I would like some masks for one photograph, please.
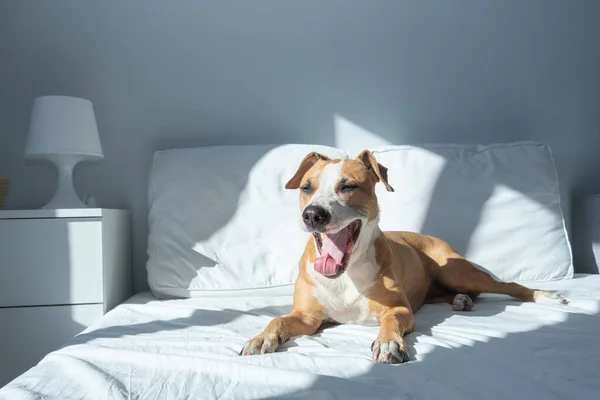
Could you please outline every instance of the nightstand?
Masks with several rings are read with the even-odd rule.
[[[90,208],[86,209],[30,210],[0,210],[0,387],[35,365],[48,353],[58,348],[115,306],[127,299],[131,294],[130,233],[129,213],[124,210]]]

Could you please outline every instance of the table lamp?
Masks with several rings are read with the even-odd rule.
[[[79,198],[74,188],[72,176],[75,165],[84,160],[99,160],[104,158],[100,142],[92,103],[85,99],[63,96],[43,96],[35,98],[32,111],[25,154],[25,158],[49,161],[55,165],[58,171],[58,187],[53,197],[43,208],[47,209],[68,208],[87,208],[86,204]]]

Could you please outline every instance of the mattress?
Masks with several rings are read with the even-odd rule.
[[[47,355],[40,363],[0,390],[0,399],[253,399],[280,398],[343,399],[538,399],[597,399],[600,395],[600,275],[577,275],[574,280],[547,282],[535,286],[545,289],[558,290],[571,301],[568,305],[523,303],[501,296],[485,295],[476,304],[474,312],[456,313],[446,304],[426,305],[416,315],[415,332],[406,337],[413,356],[410,362],[399,365],[379,365],[370,360],[370,346],[377,334],[377,327],[346,325],[326,327],[314,336],[297,338],[284,345],[279,353],[241,358],[238,354],[245,340],[259,333],[272,318],[290,312],[291,293],[237,297],[156,300],[148,293],[139,294],[114,309],[64,347]]]

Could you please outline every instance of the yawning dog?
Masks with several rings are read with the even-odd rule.
[[[550,292],[530,289],[515,283],[500,282],[462,257],[447,243],[439,238],[408,232],[382,232],[378,225],[379,208],[374,186],[380,181],[388,191],[395,191],[388,182],[386,168],[377,162],[371,152],[365,150],[354,160],[331,159],[314,151],[304,158],[295,174],[286,185],[286,189],[300,189],[300,212],[306,230],[311,234],[299,263],[299,274],[294,286],[293,309],[290,315],[273,319],[260,335],[246,342],[240,354],[247,355],[271,353],[292,337],[315,334],[324,322],[379,325],[379,333],[372,345],[372,356],[375,361],[385,363],[401,363],[409,360],[409,353],[403,337],[413,330],[415,312],[425,303],[449,302],[456,311],[470,311],[473,306],[473,299],[480,293],[506,294],[528,303],[544,297],[565,303],[565,298]]]

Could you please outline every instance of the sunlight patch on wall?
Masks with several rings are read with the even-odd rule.
[[[392,143],[372,132],[340,115],[334,114],[335,146],[347,151],[351,156],[355,156],[365,149],[372,149],[380,146],[391,145]]]

